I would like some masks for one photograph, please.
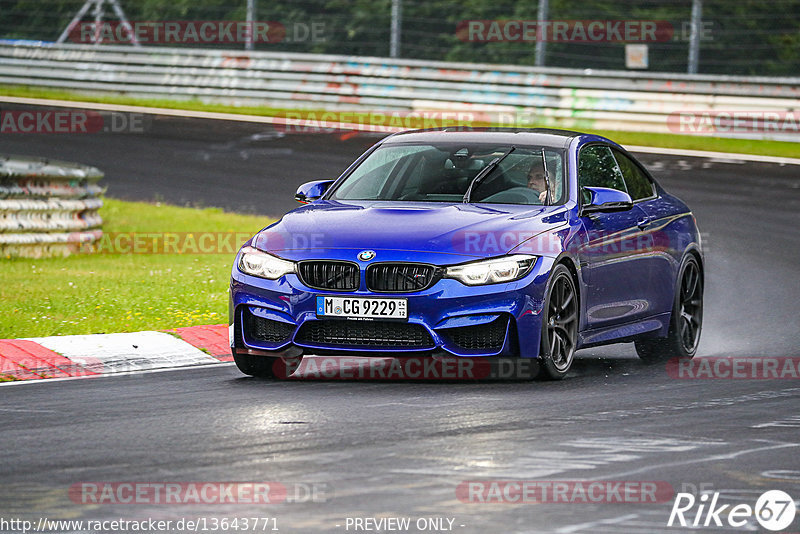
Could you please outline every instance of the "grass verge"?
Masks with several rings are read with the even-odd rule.
[[[669,134],[591,129],[577,128],[581,130],[605,136],[623,145],[632,145],[751,154],[785,157],[800,157],[800,144],[789,142]],[[205,103],[198,100],[171,100],[138,98],[118,95],[83,94],[76,92],[21,86],[0,86],[0,95],[20,97],[105,103],[112,104],[226,113],[262,116],[278,116],[288,113],[312,113],[318,117],[323,110],[304,110],[246,106],[240,107]],[[370,114],[366,112],[350,114],[358,117],[359,122],[370,123]]]
[[[227,322],[227,291],[234,254],[227,252],[210,254],[80,254],[64,258],[35,259],[13,258],[0,259],[0,338],[13,338],[58,335],[122,332],[222,323]],[[126,232],[151,233],[167,232],[254,233],[271,222],[266,218],[226,213],[217,208],[198,209],[106,199],[102,212],[105,233]]]

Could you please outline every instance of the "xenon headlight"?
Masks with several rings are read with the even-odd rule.
[[[525,277],[536,262],[536,256],[518,254],[520,255],[512,255],[451,266],[446,268],[445,277],[455,279],[469,286],[490,284],[513,281]]]
[[[295,263],[290,261],[284,260],[275,256],[248,246],[243,249],[241,253],[238,265],[239,270],[246,274],[272,280],[276,280],[284,275],[295,272]]]

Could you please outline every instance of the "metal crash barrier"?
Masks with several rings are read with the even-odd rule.
[[[14,256],[33,257],[65,256],[89,246],[102,237],[102,220],[98,212],[104,203],[100,197],[104,189],[97,184],[104,174],[96,168],[79,164],[50,160],[0,155],[0,256],[6,258]]]
[[[686,126],[678,112],[705,113],[760,112],[779,122],[800,109],[800,78],[746,77],[568,69],[289,53],[111,45],[96,46],[0,41],[0,83],[79,91],[89,93],[111,93],[150,98],[196,100],[234,105],[255,105],[289,109],[305,108],[335,110],[455,110],[482,113],[479,118],[516,126],[533,124],[559,127],[677,133]],[[756,130],[751,137],[797,140],[797,131]],[[727,135],[717,127],[716,135]]]

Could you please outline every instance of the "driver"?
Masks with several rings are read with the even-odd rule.
[[[547,190],[544,174],[544,168],[543,170],[540,160],[538,163],[534,163],[530,169],[527,176],[527,187],[539,194],[539,201],[544,204],[547,194],[546,188]]]

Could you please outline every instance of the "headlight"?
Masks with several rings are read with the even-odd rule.
[[[445,277],[456,279],[468,286],[481,285],[513,281],[524,277],[531,269],[535,263],[537,256],[523,255],[511,255],[507,256],[452,266],[446,268]]]
[[[275,280],[289,273],[295,273],[295,263],[277,257],[251,247],[245,247],[242,251],[239,262],[238,267],[241,272],[251,275],[272,280]]]

